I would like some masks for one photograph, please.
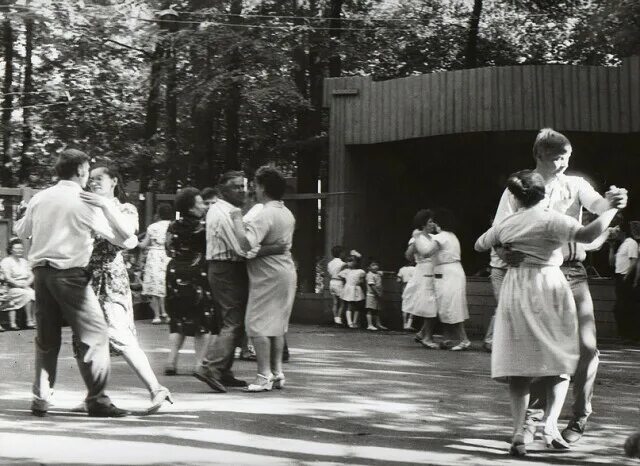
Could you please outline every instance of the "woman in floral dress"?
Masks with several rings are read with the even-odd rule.
[[[128,274],[121,250],[104,239],[97,237],[88,267],[93,289],[103,310],[109,333],[110,347],[113,355],[121,355],[142,381],[150,393],[152,406],[146,412],[155,413],[166,400],[173,403],[170,392],[159,384],[146,356],[137,340],[132,299]],[[138,216],[136,208],[132,204],[120,202],[125,197],[117,169],[110,167],[97,167],[90,172],[90,183],[91,193],[82,193],[81,197],[86,201],[106,211],[110,211],[110,215],[106,215],[114,229],[122,231],[125,236],[133,236],[138,228]]]
[[[160,204],[156,215],[161,219],[148,226],[144,240],[140,244],[140,248],[147,249],[147,254],[144,269],[142,289],[142,294],[151,297],[150,305],[154,313],[153,324],[159,324],[167,320],[167,316],[164,299],[166,295],[166,273],[167,265],[170,259],[167,255],[165,249],[165,240],[168,226],[174,217],[174,212],[172,207],[167,204]]]

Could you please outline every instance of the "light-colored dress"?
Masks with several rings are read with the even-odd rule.
[[[168,220],[161,220],[148,226],[146,234],[150,242],[148,247],[144,271],[142,289],[142,294],[149,296],[166,297],[166,269],[170,259],[166,253],[165,244],[167,229],[170,223]]]
[[[343,270],[345,263],[338,256],[330,261],[327,265],[327,269],[330,279],[329,286],[331,294],[339,298],[341,297],[344,285],[344,281],[339,277],[339,273]]]
[[[380,297],[382,294],[382,278],[381,273],[368,272],[366,275],[366,282],[367,288],[365,306],[366,309],[376,310],[380,310]]]
[[[431,235],[432,240],[438,244],[438,248],[432,259],[434,263],[435,289],[437,316],[442,323],[449,324],[460,323],[469,318],[466,291],[466,276],[460,262],[461,257],[460,244],[455,234],[446,231]]]
[[[30,286],[25,288],[12,287],[8,283],[3,283],[0,292],[0,311],[10,311],[20,309],[30,302],[35,301],[35,295],[34,291]],[[12,256],[7,256],[0,261],[0,282],[4,277],[15,282],[21,282],[27,285],[31,285],[33,281],[33,276],[31,269],[27,260],[23,258],[15,258]]]
[[[496,314],[491,365],[492,377],[499,379],[511,376],[539,377],[574,374],[579,356],[579,344],[575,303],[569,284],[560,269],[563,260],[562,245],[574,240],[575,233],[581,228],[581,224],[573,218],[539,206],[521,210],[495,225],[479,238],[476,244],[476,250],[486,250],[499,244],[509,244],[512,249],[526,253],[524,261],[517,267],[509,267],[502,284]]]
[[[359,302],[365,300],[365,294],[363,290],[364,280],[367,273],[361,269],[343,269],[338,275],[344,282],[341,299],[347,302]]]
[[[248,239],[252,247],[279,244],[286,244],[286,252],[282,254],[257,257],[247,261],[247,267],[249,279],[249,292],[245,322],[246,332],[249,337],[263,336],[283,336],[288,330],[288,325],[294,301],[297,281],[297,274],[290,251],[295,225],[295,218],[282,201],[269,201],[246,225]]]
[[[111,353],[120,354],[125,351],[127,347],[138,345],[136,338],[136,330],[134,322],[134,312],[128,272],[122,254],[122,249],[103,238],[97,237],[94,242],[94,246],[87,269],[91,277],[91,285],[98,299],[108,326]],[[132,204],[126,203],[122,204],[115,198],[114,201],[123,217],[134,232],[138,230],[138,216],[137,209]]]
[[[435,294],[434,273],[434,268],[432,258],[415,253],[414,258],[416,265],[412,275],[405,287],[402,294],[402,311],[409,313],[415,316],[426,317],[435,317],[437,313]],[[411,238],[408,245],[412,244],[415,240]]]

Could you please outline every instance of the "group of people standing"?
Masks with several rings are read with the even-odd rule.
[[[283,387],[282,351],[295,291],[296,274],[290,252],[295,220],[281,200],[286,186],[284,177],[276,168],[264,166],[255,173],[256,196],[262,207],[251,220],[243,221],[240,209],[244,202],[244,179],[241,171],[223,174],[216,209],[208,209],[196,188],[185,188],[176,195],[176,207],[181,217],[173,222],[165,218],[166,241],[156,240],[168,250],[166,289],[155,291],[155,296],[167,296],[156,307],[160,318],[166,312],[170,316],[172,351],[176,355],[186,336],[202,336],[209,333],[212,308],[218,313],[219,335],[207,346],[201,339],[202,361],[195,376],[209,384],[215,391],[224,392],[228,386],[241,386],[252,392]],[[35,377],[31,410],[35,416],[45,416],[51,405],[63,319],[72,327],[74,354],[88,392],[84,402],[76,409],[97,417],[122,417],[129,413],[113,405],[105,390],[110,371],[110,352],[121,355],[148,389],[152,401],[146,413],[155,413],[166,401],[173,402],[172,395],[159,382],[137,340],[129,278],[122,251],[137,246],[138,214],[134,206],[126,201],[121,177],[113,166],[89,168],[89,156],[80,151],[68,148],[58,157],[56,169],[60,182],[36,194],[22,210],[14,228],[19,238],[31,240],[29,258],[32,268],[37,321]],[[248,335],[254,339],[258,363],[258,373],[254,384],[235,379],[231,371],[234,350],[244,335],[245,321]],[[147,235],[147,246],[153,247],[154,235]]]

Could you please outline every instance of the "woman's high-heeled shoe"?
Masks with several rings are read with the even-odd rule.
[[[285,382],[285,377],[284,373],[280,372],[280,373],[274,375],[273,382],[273,388],[280,389],[284,388]]]
[[[564,440],[556,428],[556,432],[549,432],[546,428],[542,434],[544,437],[544,441],[547,445],[547,448],[552,448],[555,450],[568,450],[571,448],[568,443]]]
[[[170,391],[165,387],[161,387],[155,391],[151,395],[151,400],[152,406],[147,410],[147,414],[153,414],[157,412],[166,401],[172,404],[174,403]]]
[[[256,382],[251,384],[246,387],[245,391],[250,392],[254,392],[271,391],[273,387],[273,375],[269,373],[269,377],[258,373],[257,375]]]
[[[523,437],[522,435],[516,435],[513,439],[509,451],[509,455],[516,457],[522,457],[526,456],[527,452]]]
[[[426,348],[431,349],[436,349],[436,350],[440,348],[440,345],[432,340],[420,340],[419,343]]]

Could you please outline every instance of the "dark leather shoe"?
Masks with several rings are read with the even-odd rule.
[[[577,421],[571,420],[568,425],[561,433],[562,438],[569,444],[577,442],[582,436],[584,432],[584,424]]]
[[[49,413],[45,410],[40,409],[36,408],[32,408],[31,411],[32,415],[38,417],[46,417],[48,414]]]
[[[248,386],[247,382],[243,380],[238,379],[234,377],[226,377],[220,380],[225,387],[239,387],[243,388]]]
[[[194,372],[193,375],[195,378],[207,384],[210,388],[216,392],[221,393],[226,393],[227,389],[221,381],[213,377],[208,374],[200,372]]]
[[[111,404],[107,406],[103,405],[94,406],[88,409],[88,417],[110,417],[115,418],[124,417],[130,414],[128,411],[118,408],[115,405]]]

